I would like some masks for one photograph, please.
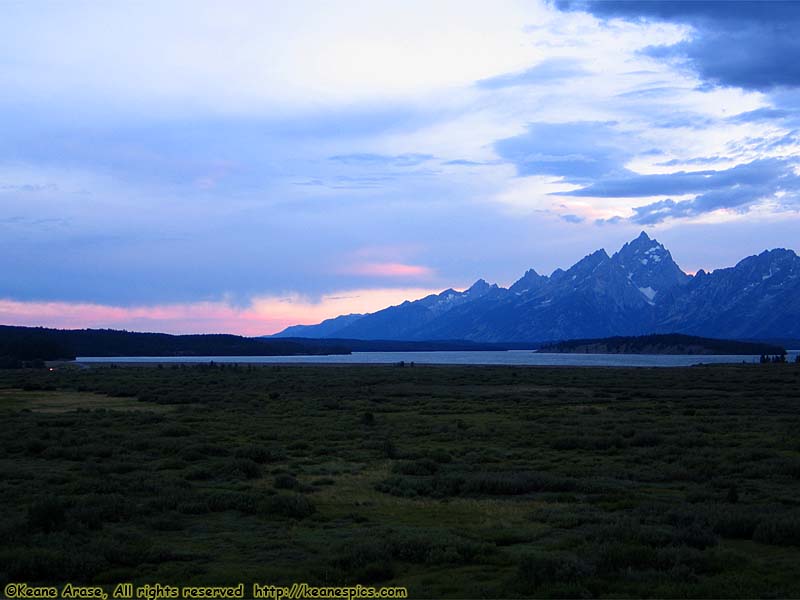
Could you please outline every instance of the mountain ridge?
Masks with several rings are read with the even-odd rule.
[[[460,339],[478,342],[544,341],[669,333],[740,339],[800,337],[800,258],[791,249],[777,248],[744,258],[733,266],[690,276],[678,267],[667,248],[643,232],[610,256],[604,249],[592,252],[567,269],[555,269],[549,277],[530,269],[506,289],[480,279],[462,293],[452,289],[370,313],[326,320],[322,324],[291,327],[271,337],[299,337],[416,340]]]

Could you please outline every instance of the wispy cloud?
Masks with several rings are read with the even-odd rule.
[[[604,179],[580,189],[561,193],[566,196],[611,197],[619,198],[628,197],[643,197],[670,194],[684,194],[744,186],[773,184],[777,188],[785,186],[792,188],[800,186],[800,179],[794,174],[791,162],[781,159],[762,159],[723,170],[683,171],[665,174],[643,175],[632,174],[624,178]]]
[[[480,88],[493,90],[528,85],[536,85],[551,84],[559,80],[577,77],[590,73],[582,65],[580,61],[573,58],[556,57],[545,60],[540,63],[522,71],[504,74],[480,80],[475,84]]]
[[[388,262],[380,263],[360,263],[341,268],[341,272],[349,274],[378,277],[401,278],[427,278],[431,277],[436,273],[428,266],[418,265]]]
[[[413,153],[407,153],[395,155],[387,155],[368,153],[354,153],[350,154],[330,156],[329,160],[347,165],[376,166],[409,167],[420,165],[434,158],[431,154]]]

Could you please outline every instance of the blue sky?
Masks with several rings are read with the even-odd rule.
[[[604,2],[561,0],[554,2],[168,2],[3,2],[0,13],[0,323],[121,327],[178,332],[229,331],[258,335],[344,313],[368,311],[449,287],[464,288],[480,276],[506,286],[531,267],[545,274],[603,246],[611,252],[643,229],[666,244],[687,271],[722,267],[769,247],[800,248],[800,2]]]

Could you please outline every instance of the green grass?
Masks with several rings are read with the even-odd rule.
[[[112,368],[0,371],[0,580],[43,584],[116,582],[225,585],[243,582],[405,585],[413,597],[800,597],[800,582],[795,575],[800,555],[800,365],[740,365],[667,369],[606,369],[491,367],[272,367]]]

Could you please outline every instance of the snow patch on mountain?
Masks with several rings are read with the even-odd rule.
[[[652,304],[655,297],[658,292],[649,286],[642,288],[643,287],[638,288],[641,293],[648,299],[648,301]]]

